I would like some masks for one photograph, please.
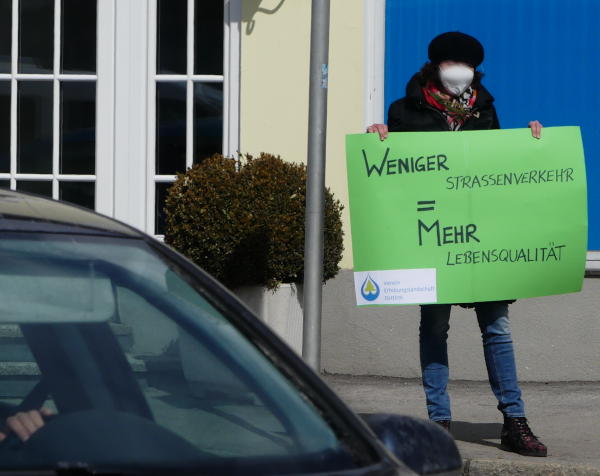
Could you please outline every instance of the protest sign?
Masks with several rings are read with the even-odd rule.
[[[513,299],[576,292],[581,289],[585,269],[587,237],[586,182],[583,150],[579,127],[544,127],[541,140],[533,138],[529,129],[478,131],[392,133],[382,142],[376,134],[348,135],[346,139],[347,163],[356,299],[358,305],[391,305],[437,303],[465,303]]]

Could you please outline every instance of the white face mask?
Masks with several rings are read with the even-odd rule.
[[[474,71],[469,67],[462,65],[450,65],[440,70],[440,80],[445,89],[451,94],[455,96],[460,96],[470,85],[474,76]]]

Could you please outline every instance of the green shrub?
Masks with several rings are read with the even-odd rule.
[[[304,235],[306,166],[283,161],[280,157],[263,153],[257,158],[247,155],[238,161],[216,155],[194,166],[178,178],[168,191],[165,208],[166,223],[165,242],[185,255],[229,287],[244,285],[261,285],[273,289],[281,283],[302,282],[304,270]],[[343,249],[343,235],[341,219],[342,205],[327,188],[325,192],[324,280],[334,277],[338,271]]]

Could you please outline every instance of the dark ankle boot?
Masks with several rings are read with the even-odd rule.
[[[436,420],[438,421],[434,421],[434,422],[449,432],[450,431],[451,421],[452,420]]]
[[[530,456],[543,457],[547,456],[547,448],[532,432],[525,417],[510,417],[504,416],[504,423],[501,434],[501,444],[508,449],[521,455]]]

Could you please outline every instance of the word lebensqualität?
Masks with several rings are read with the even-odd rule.
[[[547,247],[501,249],[471,250],[458,253],[448,252],[446,263],[447,266],[484,264],[489,263],[503,263],[536,262],[561,261],[563,256],[563,250],[567,246],[562,244],[560,245],[551,245]]]

